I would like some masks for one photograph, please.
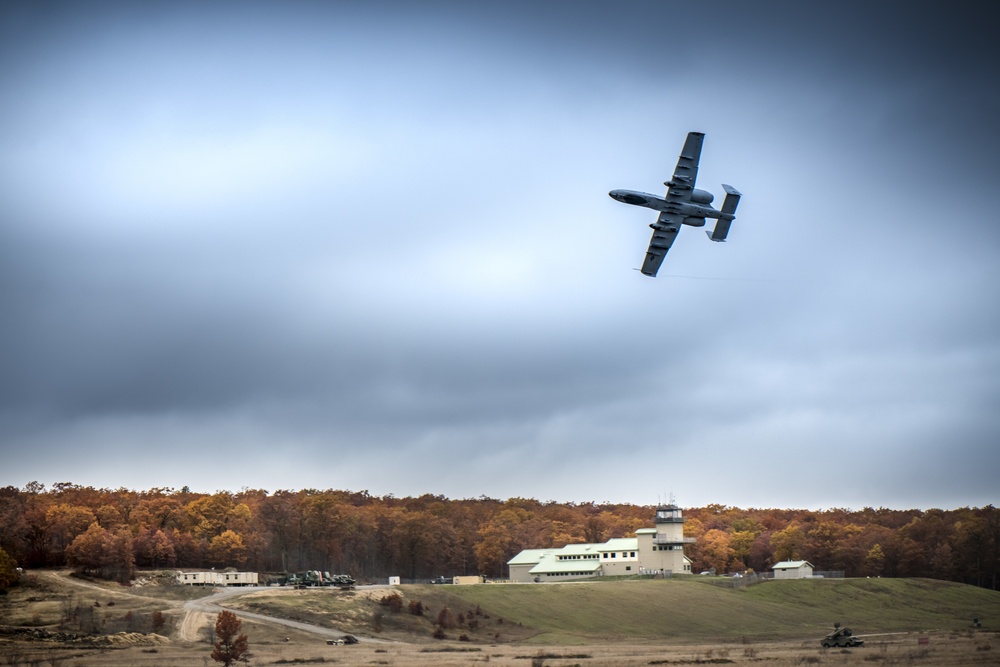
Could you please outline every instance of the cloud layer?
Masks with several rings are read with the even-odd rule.
[[[0,23],[0,83],[8,100],[0,110],[0,333],[0,442],[9,455],[0,483],[71,481],[106,486],[190,486],[197,489],[340,487],[386,493],[650,502],[673,491],[681,502],[773,506],[950,506],[996,503],[1000,330],[989,289],[998,279],[1000,236],[993,193],[998,176],[1000,94],[989,84],[998,55],[982,5],[918,6],[904,13],[843,3],[824,8],[778,3],[755,7],[719,2],[686,9],[654,3],[557,6],[383,3],[349,8],[325,5],[5,5]],[[698,185],[720,195],[723,181],[746,193],[728,244],[711,244],[695,229],[684,229],[655,281],[637,274],[654,214],[608,199],[612,187],[659,192],[689,129],[707,132]]]

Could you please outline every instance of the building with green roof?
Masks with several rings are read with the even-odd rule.
[[[693,538],[683,538],[683,519],[679,508],[672,504],[657,507],[654,528],[640,529],[632,538],[613,538],[603,543],[572,544],[546,549],[526,549],[508,561],[509,577],[514,583],[563,581],[604,576],[653,575],[668,576],[675,573],[691,573],[691,561],[683,552],[683,546],[694,542]]]

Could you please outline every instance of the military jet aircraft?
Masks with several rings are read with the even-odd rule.
[[[725,241],[742,194],[730,185],[722,184],[726,194],[721,211],[712,207],[713,195],[709,192],[694,188],[697,175],[704,134],[700,132],[689,132],[672,178],[663,184],[668,188],[666,198],[636,191],[619,189],[609,192],[610,196],[620,202],[649,208],[660,212],[656,222],[648,225],[654,230],[641,270],[644,275],[655,277],[682,224],[697,227],[705,226],[707,217],[718,219],[713,232],[706,232],[711,240],[719,242]]]

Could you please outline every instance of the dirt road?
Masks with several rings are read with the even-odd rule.
[[[207,597],[174,604],[167,612],[183,614],[177,630],[178,640],[192,642],[200,640],[199,634],[202,628],[211,627],[219,613],[227,608],[221,604],[227,600],[257,591],[271,590],[267,587],[258,586],[254,587],[220,588]],[[349,633],[338,629],[326,628],[293,620],[274,617],[236,609],[229,609],[242,618],[298,629],[328,639],[338,639]],[[87,589],[105,595],[109,593],[108,588],[69,576],[68,571],[42,571],[39,575],[55,583]],[[141,599],[146,602],[151,601],[148,597],[127,592],[126,590],[115,590],[114,595]],[[386,644],[390,641],[358,637],[359,642],[375,644]]]
[[[40,570],[32,572],[42,578],[54,583],[61,585],[69,585],[94,591],[106,596],[109,592],[109,588],[95,584],[71,576],[68,570],[57,571],[46,571]],[[139,598],[148,600],[148,598],[130,593],[124,590],[115,590],[112,595]]]
[[[200,629],[213,622],[219,612],[225,610],[231,611],[241,618],[289,627],[311,633],[327,639],[338,639],[349,633],[333,628],[327,628],[292,620],[274,617],[236,609],[228,609],[220,603],[229,599],[257,591],[271,590],[267,587],[243,587],[236,589],[222,589],[210,596],[186,602],[183,607],[186,613],[180,624],[179,639],[186,641],[198,641]],[[389,644],[390,641],[361,637],[357,637],[360,643]]]

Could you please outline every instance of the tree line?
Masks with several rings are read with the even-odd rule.
[[[50,488],[33,481],[22,488],[0,487],[0,548],[22,567],[69,566],[126,582],[138,567],[161,568],[233,567],[264,572],[285,572],[312,569],[348,573],[363,581],[397,575],[407,579],[470,574],[505,577],[507,561],[523,549],[557,547],[573,543],[599,543],[652,526],[655,507],[628,504],[544,502],[532,499],[453,499],[432,495],[400,498],[343,490],[246,490],[210,494],[164,488],[137,491],[123,488],[110,490],[59,482]],[[684,534],[697,540],[685,548],[696,572],[713,568],[720,573],[748,570],[766,572],[779,561],[806,559],[818,570],[842,570],[846,576],[932,577],[997,589],[1000,566],[1000,512],[993,506],[947,510],[843,509],[815,510],[741,508],[711,505],[684,510]]]

